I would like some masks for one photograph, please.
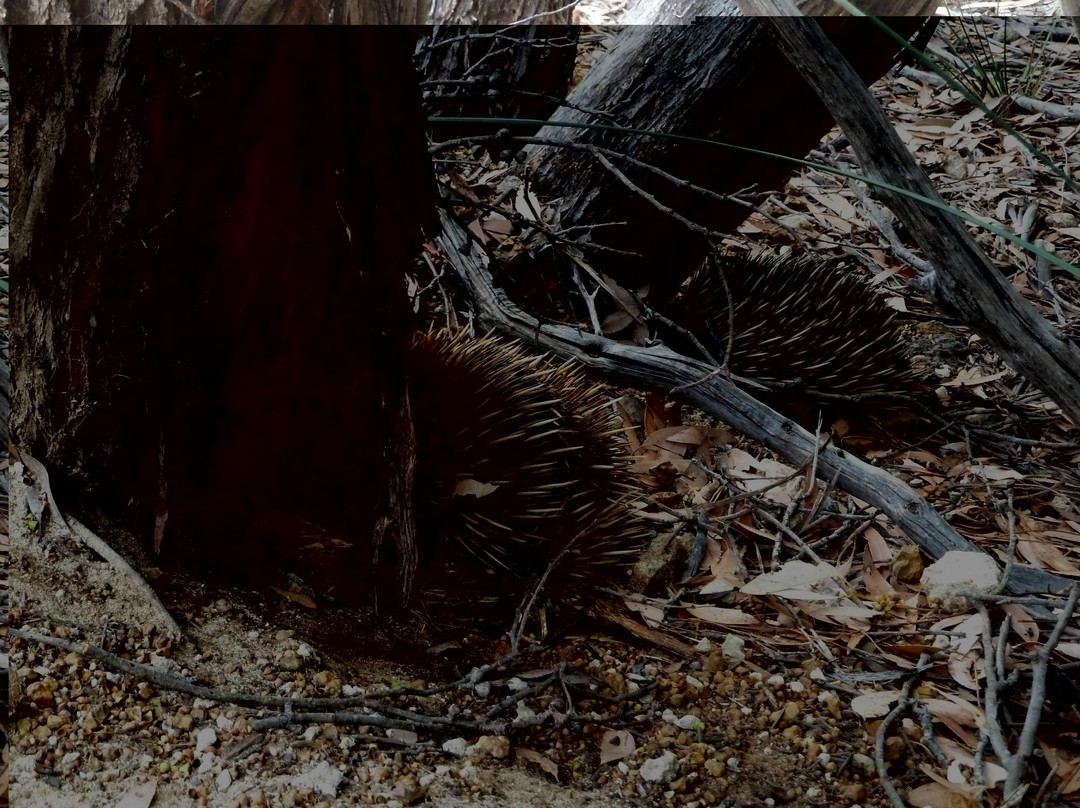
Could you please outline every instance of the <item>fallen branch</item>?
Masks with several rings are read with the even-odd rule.
[[[739,389],[705,363],[678,354],[663,345],[647,347],[623,344],[561,324],[542,323],[515,306],[493,283],[479,251],[474,248],[467,231],[445,213],[441,214],[443,231],[436,239],[466,288],[474,304],[477,323],[482,330],[495,329],[564,358],[574,359],[601,375],[669,393],[677,388],[680,397],[800,466],[818,453],[816,476],[827,482],[833,481],[849,493],[877,507],[932,557],[938,558],[950,550],[981,551],[977,546],[960,536],[923,498],[890,474],[832,446],[819,447],[816,437]],[[1071,584],[1067,579],[1042,571],[1016,565],[1008,578],[1008,590],[1014,594],[1064,593]]]

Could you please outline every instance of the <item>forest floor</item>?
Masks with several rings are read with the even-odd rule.
[[[63,523],[44,474],[24,458],[11,482],[12,626],[36,638],[13,643],[11,791],[17,804],[74,807],[367,805],[680,806],[889,806],[878,769],[914,804],[948,808],[1000,804],[1005,766],[984,750],[983,613],[968,604],[949,610],[929,602],[919,577],[928,562],[881,515],[691,411],[665,422],[665,409],[639,421],[642,488],[667,508],[649,512],[673,548],[686,538],[680,512],[710,507],[737,491],[746,512],[714,512],[700,572],[685,586],[624,601],[642,620],[637,636],[576,619],[555,625],[547,644],[526,639],[515,655],[503,641],[468,637],[427,649],[414,622],[344,614],[283,587],[275,592],[255,592],[159,570],[140,538],[125,534],[93,511],[78,514],[154,586],[181,629],[178,637],[146,593]],[[914,355],[951,413],[978,411],[990,436],[959,440],[930,435],[918,445],[866,452],[929,499],[961,533],[996,555],[1080,581],[1080,504],[1075,431],[1049,399],[1027,386],[969,331],[940,317],[909,281],[914,275],[875,222],[882,217],[873,202],[830,174],[801,171],[732,237],[752,244],[788,245],[791,229],[823,251],[858,261],[904,321]],[[1016,227],[1076,265],[1080,254],[1079,200],[1026,157],[1012,140],[925,74],[909,69],[875,84],[874,91],[917,158],[952,205]],[[1080,649],[1074,632],[1053,648],[1033,789],[1060,806],[1080,801],[1075,681]],[[1060,607],[1060,601],[1002,603],[992,611],[995,631],[1009,617],[1000,651],[1020,681],[1004,698],[1007,726],[1023,717],[1033,677],[1031,652],[1045,646],[1052,626],[1038,606]],[[1080,282],[1055,274],[1049,288],[1036,292],[1037,265],[1010,243],[979,236],[982,245],[1030,301],[1064,329],[1076,329]],[[1043,40],[1040,28],[1019,23],[1010,46],[1046,54],[1038,99],[1067,105],[1080,95],[1080,61],[1075,41]],[[1080,166],[1076,120],[1056,120],[1061,111],[997,102],[1005,117],[1060,165]],[[833,131],[811,158],[846,162]],[[819,555],[815,564],[801,563],[792,530]],[[798,521],[804,511],[831,516],[828,522]],[[788,559],[783,577],[769,561],[771,554]]]

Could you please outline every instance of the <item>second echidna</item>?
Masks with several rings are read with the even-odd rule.
[[[830,398],[845,396],[886,396],[909,393],[917,386],[893,313],[861,278],[833,262],[813,258],[772,255],[745,256],[719,255],[696,272],[684,285],[671,308],[672,317],[700,339],[719,361],[726,355],[730,339],[729,369],[733,374],[761,382],[774,391],[787,390]]]
[[[465,575],[475,581],[477,569],[486,574],[484,595],[500,592],[519,597],[526,590],[522,582],[537,578],[554,562],[547,590],[579,591],[598,579],[618,583],[618,575],[632,564],[646,537],[644,526],[627,507],[630,479],[616,433],[618,426],[601,392],[574,365],[527,353],[520,345],[490,336],[474,338],[443,331],[417,336],[410,354],[410,391],[415,429],[417,465],[414,489],[422,569],[472,570]]]

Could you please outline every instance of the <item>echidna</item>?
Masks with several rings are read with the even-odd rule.
[[[814,258],[773,255],[741,256],[722,254],[711,259],[686,282],[671,307],[673,319],[698,337],[718,361],[723,361],[731,338],[730,371],[735,375],[759,381],[773,389],[834,396],[886,396],[911,392],[916,384],[893,313],[861,278],[837,264]]]
[[[490,336],[476,338],[440,331],[416,337],[410,353],[410,398],[412,402],[417,462],[414,489],[421,571],[451,569],[457,575],[463,566],[488,572],[483,595],[498,591],[519,596],[526,591],[523,581],[541,576],[555,560],[546,589],[578,592],[601,577],[617,583],[616,574],[632,564],[645,539],[643,523],[626,507],[631,482],[616,435],[618,426],[602,393],[574,365],[531,354],[517,344]]]

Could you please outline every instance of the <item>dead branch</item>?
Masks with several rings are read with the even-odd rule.
[[[891,208],[936,269],[930,291],[943,308],[957,312],[963,321],[979,333],[1012,368],[1053,399],[1074,422],[1080,424],[1080,347],[1063,338],[1012,286],[1004,275],[991,264],[960,220],[904,195],[882,191]],[[773,17],[766,20],[784,52],[829,109],[849,139],[866,175],[945,205],[927,176],[913,159],[878,104],[813,18]]]
[[[482,329],[493,328],[564,358],[573,358],[601,375],[669,393],[678,388],[683,399],[717,417],[799,466],[818,453],[817,477],[828,482],[834,479],[843,489],[877,507],[935,559],[950,550],[980,551],[978,547],[959,535],[925,500],[884,470],[868,464],[835,447],[818,448],[816,437],[739,389],[705,363],[678,354],[663,345],[644,347],[622,344],[560,324],[542,323],[515,306],[493,283],[466,230],[444,213],[442,217],[443,232],[436,238],[469,293],[475,307],[477,320]],[[1009,579],[1009,591],[1018,594],[1066,592],[1071,582],[1041,570],[1016,566]]]

